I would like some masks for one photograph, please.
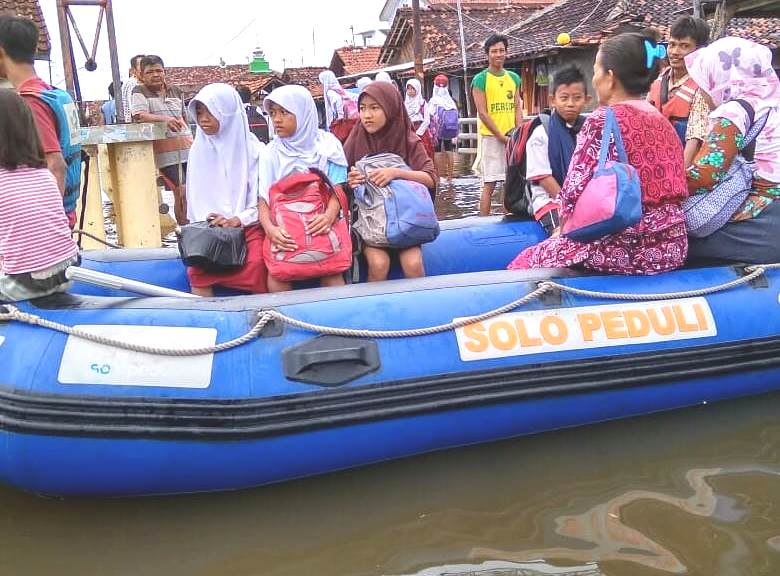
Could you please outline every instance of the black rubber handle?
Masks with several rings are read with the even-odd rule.
[[[344,384],[380,367],[378,348],[375,341],[333,336],[322,336],[284,350],[282,355],[285,376],[292,380],[328,386]]]

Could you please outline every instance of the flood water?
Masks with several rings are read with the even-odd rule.
[[[780,395],[774,394],[438,453],[285,484],[233,493],[125,500],[51,500],[0,488],[0,574],[223,576],[354,576],[406,575],[445,576],[535,576],[544,574],[632,576],[687,575],[780,575]]]
[[[780,394],[773,394],[438,453],[290,483],[232,493],[122,500],[46,499],[0,486],[0,576],[32,574],[129,576],[144,575],[189,576],[536,576],[554,574],[573,576],[652,576],[684,574],[694,576],[771,576],[780,574]],[[475,213],[478,199],[475,179],[458,178],[452,191],[443,190],[439,199],[453,215]]]

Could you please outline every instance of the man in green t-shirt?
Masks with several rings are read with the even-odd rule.
[[[472,95],[477,108],[479,130],[482,137],[480,170],[483,184],[480,202],[480,216],[490,215],[491,201],[496,182],[505,180],[506,165],[504,148],[508,132],[522,123],[523,114],[519,75],[503,68],[508,48],[508,40],[506,36],[495,34],[487,39],[484,46],[488,59],[489,67],[476,75],[472,82]]]

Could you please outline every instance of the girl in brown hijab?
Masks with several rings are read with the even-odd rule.
[[[365,179],[355,167],[356,162],[366,156],[382,153],[393,153],[401,157],[410,169],[385,168],[374,170],[368,174],[368,179],[378,186],[385,186],[397,178],[414,181],[425,185],[433,195],[438,178],[433,162],[427,154],[420,139],[413,130],[399,91],[392,85],[381,82],[373,82],[366,87],[359,97],[360,122],[354,127],[344,146],[345,152],[350,170],[348,176],[348,186],[353,189],[364,183]],[[368,265],[368,281],[381,281],[386,279],[390,269],[390,251],[385,248],[366,246],[364,252]],[[425,274],[420,246],[399,250],[399,259],[406,278],[421,277]]]

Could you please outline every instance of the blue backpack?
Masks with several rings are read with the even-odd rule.
[[[63,157],[67,166],[66,177],[66,188],[63,203],[65,212],[71,212],[75,210],[80,191],[82,160],[81,135],[78,109],[68,93],[60,89],[52,87],[44,91],[30,90],[23,91],[20,95],[30,95],[38,98],[48,105],[56,117],[58,137]]]
[[[457,109],[453,109],[447,110],[440,108],[437,114],[437,127],[438,125],[437,138],[440,140],[452,139],[457,137],[459,132],[459,114]]]
[[[357,216],[354,229],[367,245],[382,247],[406,248],[433,241],[439,235],[440,229],[430,192],[424,185],[409,180],[395,179],[388,186],[380,187],[368,182],[355,188],[355,205]],[[387,153],[366,157],[356,162],[356,167],[361,174],[366,175],[371,171],[379,168],[392,167],[410,170],[399,156]]]

